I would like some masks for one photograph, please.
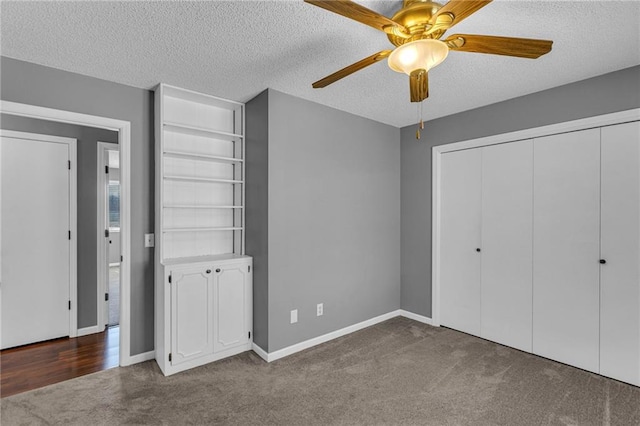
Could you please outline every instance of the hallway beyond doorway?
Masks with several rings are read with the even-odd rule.
[[[119,325],[120,309],[120,263],[109,265],[109,287],[108,292],[109,296],[108,311],[108,326],[111,327]]]

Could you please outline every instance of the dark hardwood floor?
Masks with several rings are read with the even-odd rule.
[[[119,327],[112,327],[103,332],[75,338],[63,338],[0,351],[0,396],[5,397],[84,375],[118,366],[119,362]]]

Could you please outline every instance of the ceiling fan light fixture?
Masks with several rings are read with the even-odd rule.
[[[447,56],[449,52],[448,46],[442,41],[431,39],[423,39],[404,44],[396,48],[390,55],[388,59],[388,65],[392,70],[410,75],[412,71],[420,69],[427,71],[441,63]]]

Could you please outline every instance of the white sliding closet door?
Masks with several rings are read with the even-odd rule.
[[[599,324],[600,166],[600,129],[592,129],[534,139],[534,198],[533,353],[595,372],[599,372]]]
[[[532,328],[532,248],[533,144],[532,140],[482,147],[482,232],[481,273],[481,337],[529,352],[531,351]]]
[[[471,149],[443,154],[441,161],[441,213],[440,282],[441,324],[474,335],[480,336],[480,253],[475,250],[481,247],[481,179],[482,149]]]
[[[602,170],[601,189],[601,257],[607,262],[601,265],[600,346],[600,370],[601,374],[640,386],[640,122],[636,122],[601,128],[601,164]]]

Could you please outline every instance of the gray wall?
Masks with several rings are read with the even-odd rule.
[[[154,350],[154,287],[153,249],[144,248],[144,234],[154,230],[154,181],[153,96],[152,92],[42,66],[5,57],[0,57],[0,96],[4,100],[131,121],[131,198],[132,202],[131,217],[132,232],[131,237],[131,355]]]
[[[268,223],[268,192],[269,152],[268,148],[269,110],[268,106],[269,91],[267,89],[246,104],[245,111],[246,117],[245,122],[246,137],[245,142],[246,150],[245,161],[246,167],[245,178],[248,184],[245,191],[246,253],[253,255],[253,340],[258,346],[268,349],[268,304],[269,300],[268,275],[269,266],[268,239],[269,232]]]
[[[77,308],[78,328],[95,326],[97,317],[97,243],[96,238],[97,204],[97,142],[118,142],[118,133],[106,130],[1,114],[0,119],[0,128],[4,129],[50,135],[68,137],[77,139],[77,214],[78,222],[77,237],[78,263],[77,267],[78,285],[78,304]]]
[[[640,108],[640,65],[626,69],[472,110],[426,122],[422,137],[419,141],[415,139],[415,125],[401,129],[402,195],[402,274],[401,307],[408,311],[431,317],[431,148],[434,146],[547,125],[636,108]]]
[[[275,91],[269,90],[250,102],[247,111],[247,156],[251,162],[247,167],[256,167],[257,157],[262,156],[261,171],[249,176],[247,187],[247,224],[250,229],[266,222],[269,227],[258,236],[248,233],[247,253],[263,259],[268,265],[268,270],[259,270],[260,261],[255,268],[254,285],[264,295],[268,292],[268,306],[258,299],[254,311],[263,317],[268,312],[268,337],[261,336],[254,330],[256,341],[269,352],[393,311],[400,308],[400,164],[399,129]],[[250,188],[267,173],[268,197],[263,193],[259,202],[262,207],[251,214]],[[268,154],[251,153],[259,142],[267,146]],[[291,309],[298,309],[298,324],[289,324]],[[324,303],[324,316],[316,317],[316,303]]]

